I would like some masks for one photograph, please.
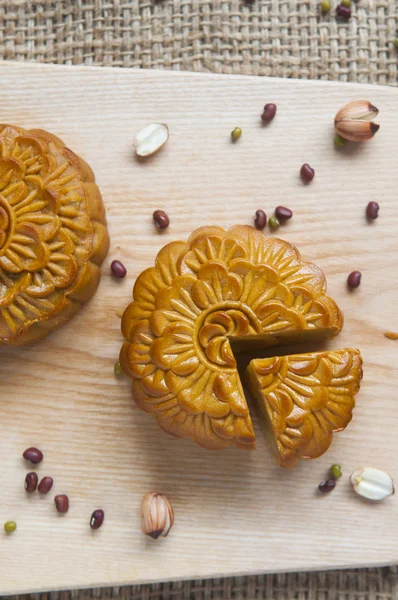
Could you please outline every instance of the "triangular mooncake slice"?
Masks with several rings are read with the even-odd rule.
[[[337,350],[251,360],[247,368],[247,380],[256,402],[266,439],[279,465],[288,468],[294,466],[300,458],[308,459],[317,458],[328,449],[332,441],[333,433],[345,429],[352,417],[352,411],[355,405],[355,395],[359,389],[362,376],[362,361],[359,350],[354,349]]]

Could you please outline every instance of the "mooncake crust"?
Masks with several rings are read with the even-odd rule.
[[[307,459],[317,458],[327,451],[332,442],[333,434],[346,428],[352,417],[352,412],[355,406],[355,396],[359,390],[362,376],[362,359],[358,349],[343,349],[337,350],[252,360],[247,368],[247,378],[251,392],[258,405],[260,417],[270,446],[278,465],[288,468],[294,466],[300,458]],[[271,442],[269,436],[273,438]]]
[[[133,301],[125,310],[122,320],[122,332],[126,340],[120,352],[120,361],[124,373],[132,379],[133,399],[142,410],[153,414],[162,429],[178,437],[189,437],[202,446],[211,449],[220,449],[232,445],[252,449],[256,446],[253,426],[229,340],[271,335],[294,331],[324,330],[328,336],[336,335],[341,329],[343,322],[342,314],[333,300],[326,295],[326,282],[322,271],[313,264],[302,262],[298,250],[286,241],[265,236],[249,226],[236,226],[227,231],[219,227],[203,227],[194,231],[187,242],[172,242],[160,250],[153,267],[140,274],[133,288]]]
[[[68,321],[94,294],[100,281],[100,266],[110,248],[103,202],[92,170],[84,160],[75,154],[55,135],[40,129],[27,130],[11,125],[0,125],[0,344],[22,345],[39,340]]]

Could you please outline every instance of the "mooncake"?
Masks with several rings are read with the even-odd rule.
[[[100,279],[100,266],[108,251],[109,243],[104,206],[91,168],[57,137],[43,130],[36,129],[28,130],[9,125],[0,125],[0,344],[21,345],[39,340],[68,321],[95,293]]]
[[[342,314],[334,301],[326,295],[326,282],[322,271],[313,264],[303,262],[297,249],[286,241],[264,235],[248,226],[235,226],[228,231],[215,227],[202,227],[193,232],[187,242],[172,242],[160,250],[153,267],[140,274],[133,288],[133,301],[125,310],[122,320],[122,330],[125,340],[120,353],[120,361],[124,373],[132,379],[132,392],[134,400],[141,409],[154,415],[159,426],[165,431],[177,437],[189,437],[205,448],[221,449],[230,445],[250,449],[255,448],[255,438],[251,417],[239,376],[234,353],[259,345],[264,347],[295,340],[330,338],[338,334],[343,324]]]
[[[317,458],[328,449],[332,441],[333,433],[344,429],[350,423],[355,402],[355,396],[359,390],[362,373],[362,361],[359,351],[355,349],[336,350],[252,360],[247,368],[247,378],[250,389],[258,405],[259,415],[267,442],[273,453],[278,465],[288,468],[294,466],[300,458],[307,459]]]

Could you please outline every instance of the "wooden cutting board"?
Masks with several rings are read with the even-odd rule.
[[[31,348],[0,350],[0,450],[2,473],[0,524],[13,518],[19,527],[12,537],[0,533],[0,594],[264,572],[392,564],[398,562],[398,499],[393,497],[378,505],[362,501],[349,488],[348,473],[365,464],[377,466],[398,479],[397,342],[384,338],[383,331],[398,330],[397,302],[398,258],[398,90],[373,86],[214,75],[0,63],[1,122],[51,130],[93,166],[107,210],[112,247],[103,269],[103,279],[95,298],[63,329]],[[121,343],[119,315],[129,301],[134,280],[141,270],[152,265],[157,251],[167,242],[186,238],[195,227],[211,223],[227,227],[237,223],[250,223],[259,206],[270,214],[279,203],[293,208],[294,218],[277,233],[298,246],[305,260],[315,261],[328,276],[329,292],[345,311],[345,327],[333,347],[360,347],[364,360],[364,378],[353,422],[346,431],[337,435],[329,452],[316,462],[303,463],[290,472],[277,468],[259,436],[257,451],[250,453],[233,449],[213,453],[160,432],[151,417],[140,412],[131,399],[129,381],[114,378],[113,369]],[[338,151],[333,146],[333,117],[340,106],[353,99],[368,99],[380,108],[381,129],[372,142]],[[142,495],[151,489],[169,494],[175,508],[176,524],[168,538],[155,542],[140,533],[140,504]],[[37,472],[55,477],[54,493],[48,497],[26,496],[23,485],[27,468],[20,454],[29,445],[39,445],[46,457]],[[150,122],[166,122],[171,130],[166,148],[146,162],[138,162],[133,155],[133,135]],[[315,489],[334,461],[343,464],[344,476],[333,493],[320,498]],[[159,207],[170,214],[171,228],[160,234],[154,227],[150,215]],[[265,101],[278,103],[278,115],[272,124],[263,128],[259,117]],[[68,515],[58,516],[51,500],[55,493],[68,493],[71,505]],[[88,524],[93,509],[104,508],[107,517],[103,529],[92,533]],[[110,278],[110,261],[119,257],[129,270],[125,281]],[[368,225],[363,213],[370,199],[381,202],[380,219]],[[306,161],[316,169],[315,180],[307,187],[300,182],[298,169]],[[347,274],[354,269],[362,270],[362,286],[350,294],[345,285]],[[230,143],[230,131],[238,124],[244,132],[237,144]]]

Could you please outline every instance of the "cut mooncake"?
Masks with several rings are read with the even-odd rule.
[[[235,353],[258,345],[265,347],[288,341],[331,338],[340,332],[343,322],[342,314],[334,301],[326,295],[326,282],[322,271],[313,264],[302,262],[296,248],[285,241],[268,237],[248,226],[237,226],[227,231],[217,227],[204,227],[194,231],[187,242],[173,242],[164,247],[157,256],[155,266],[140,274],[133,289],[133,301],[123,313],[122,331],[126,341],[121,349],[120,360],[123,371],[133,380],[132,389],[134,400],[142,410],[153,414],[162,429],[178,437],[189,437],[202,446],[212,449],[224,448],[230,445],[251,449],[255,447],[255,438],[249,410],[239,377],[231,343]]]
[[[45,131],[37,129],[27,130],[9,125],[0,125],[0,344],[24,345],[42,338],[68,321],[95,292],[100,281],[100,266],[110,247],[103,204],[91,167],[67,148],[59,138]]]
[[[355,402],[355,396],[359,389],[362,376],[362,361],[359,351],[354,348],[333,351],[317,352],[295,355],[252,360],[247,368],[247,378],[250,389],[259,409],[259,415],[266,439],[279,465],[285,467],[293,467],[300,458],[307,459],[317,458],[328,449],[332,441],[333,433],[344,429],[350,423]]]

